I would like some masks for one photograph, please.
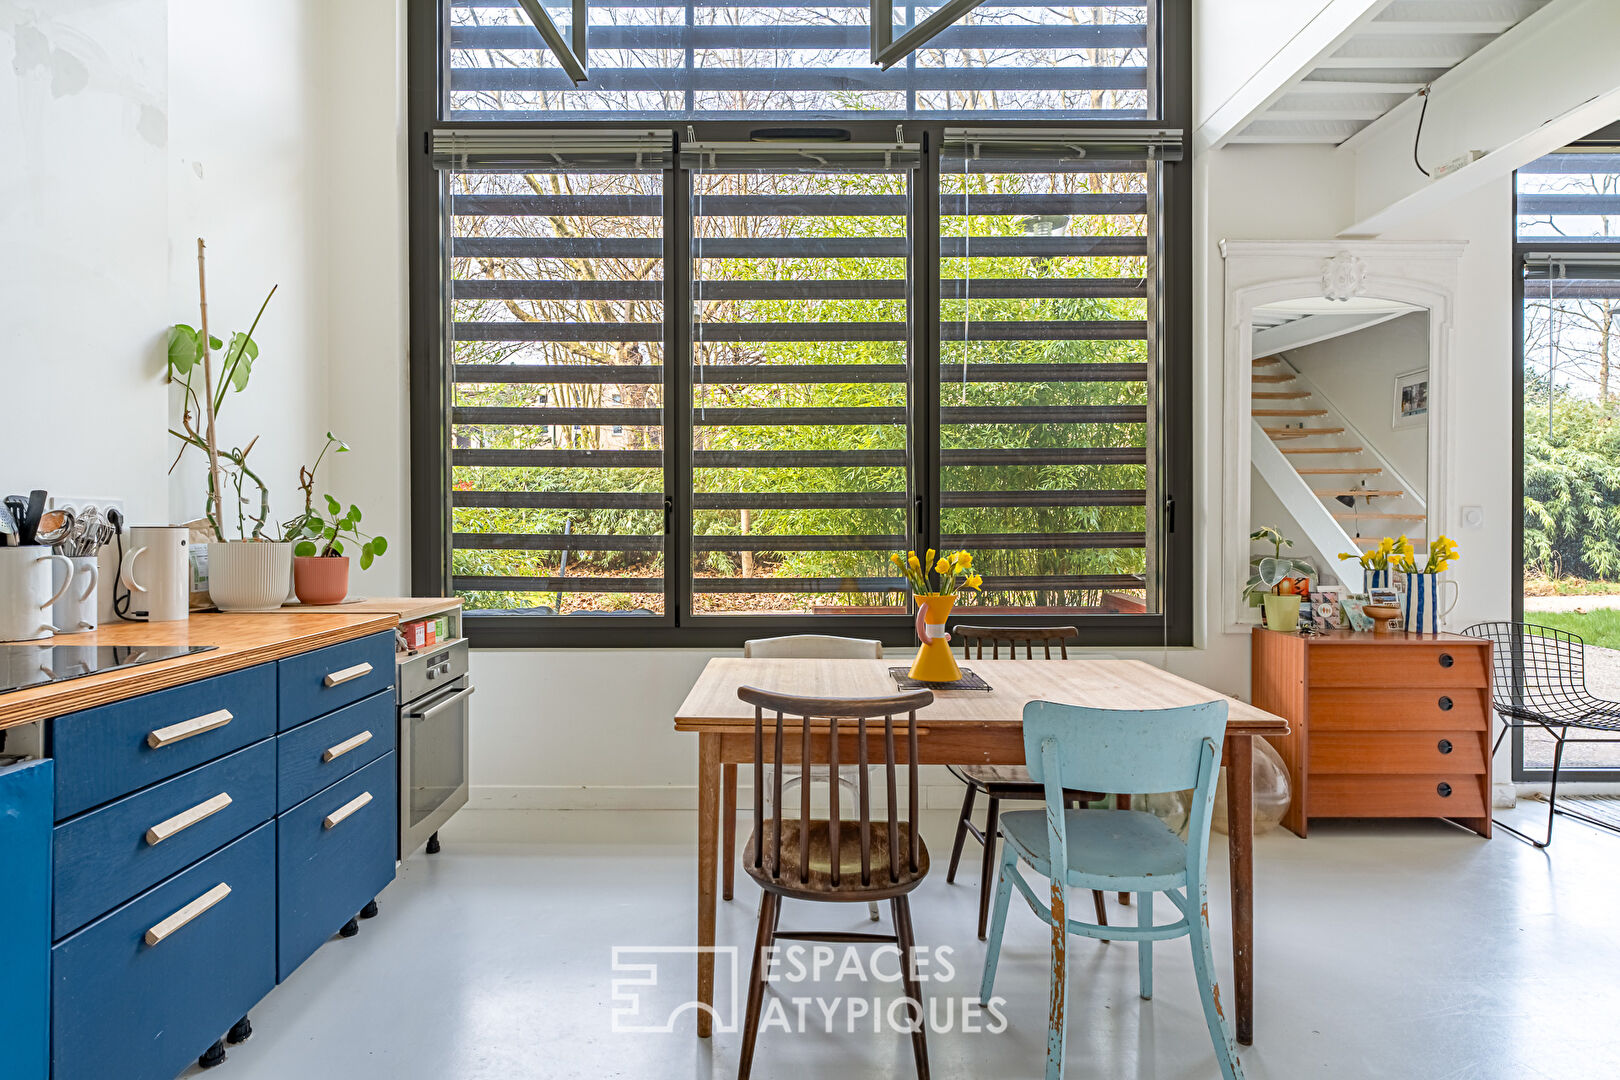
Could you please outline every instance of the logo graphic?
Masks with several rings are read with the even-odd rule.
[[[715,1034],[730,1034],[738,1031],[739,949],[735,946],[671,946],[616,946],[612,947],[611,1030],[615,1033],[672,1033],[684,1014],[707,1010],[711,1015]],[[696,964],[681,962],[686,956],[695,959],[706,954],[714,956],[715,1005],[709,1007],[689,997]]]

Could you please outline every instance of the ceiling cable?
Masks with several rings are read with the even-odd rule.
[[[1423,167],[1418,157],[1418,149],[1430,93],[1432,87],[1432,83],[1424,86],[1418,93],[1423,100],[1413,146],[1413,161],[1417,168],[1422,172],[1425,177],[1432,177],[1430,171]]]

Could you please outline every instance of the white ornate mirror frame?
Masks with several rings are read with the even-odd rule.
[[[1249,509],[1251,502],[1253,335],[1256,309],[1268,304],[1314,298],[1345,299],[1363,297],[1399,301],[1427,309],[1429,315],[1431,408],[1429,413],[1427,486],[1430,534],[1455,530],[1454,514],[1447,497],[1451,477],[1450,432],[1454,417],[1453,367],[1450,348],[1459,257],[1465,246],[1462,242],[1345,241],[1328,242],[1222,241],[1225,278],[1223,424],[1222,506],[1225,525],[1219,568],[1223,578],[1221,619],[1228,633],[1248,633],[1253,623],[1246,616],[1240,590],[1250,571]]]

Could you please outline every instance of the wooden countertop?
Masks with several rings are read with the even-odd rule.
[[[0,694],[0,730],[18,725],[124,699],[395,628],[399,619],[391,612],[310,613],[285,611],[269,613],[214,613],[194,615],[184,622],[133,623],[122,622],[82,634],[64,635],[19,645],[213,645],[214,650]]]
[[[296,605],[283,608],[282,612],[290,614],[394,614],[403,623],[457,610],[461,607],[461,600],[457,598],[427,598],[393,597],[389,598],[371,598],[351,603],[318,606]]]

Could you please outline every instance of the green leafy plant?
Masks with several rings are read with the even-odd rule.
[[[349,452],[351,447],[329,431],[325,435],[326,441],[312,465],[300,466],[299,485],[304,497],[303,513],[283,524],[284,536],[290,541],[318,535],[307,528],[313,521],[319,520],[315,507],[315,485],[319,467],[328,452],[339,453]]]
[[[345,554],[345,538],[360,546],[359,564],[363,570],[369,568],[374,560],[386,552],[388,545],[386,538],[362,532],[358,527],[363,515],[357,505],[350,504],[346,510],[338,499],[329,494],[324,496],[328,517],[311,511],[300,520],[300,532],[294,550],[296,556],[337,557]]]
[[[1271,543],[1274,548],[1274,556],[1255,559],[1252,565],[1254,571],[1243,590],[1243,595],[1250,599],[1251,606],[1258,603],[1259,596],[1265,592],[1273,592],[1288,578],[1309,576],[1315,572],[1314,566],[1308,561],[1281,556],[1283,548],[1293,546],[1293,540],[1283,536],[1275,527],[1265,526],[1250,534],[1251,541]]]
[[[167,380],[182,389],[183,399],[181,427],[168,432],[183,444],[169,471],[177,467],[187,448],[197,448],[209,457],[206,497],[206,515],[216,539],[225,542],[225,489],[233,490],[237,533],[241,539],[263,539],[270,514],[268,486],[247,460],[259,437],[255,436],[243,446],[218,448],[215,436],[217,418],[230,394],[245,391],[260,349],[253,335],[278,286],[271,288],[247,331],[233,333],[228,346],[206,330],[206,299],[203,304],[202,329],[179,323],[170,328],[167,359]],[[215,379],[213,351],[224,349]],[[257,504],[255,513],[250,494],[256,488]]]

